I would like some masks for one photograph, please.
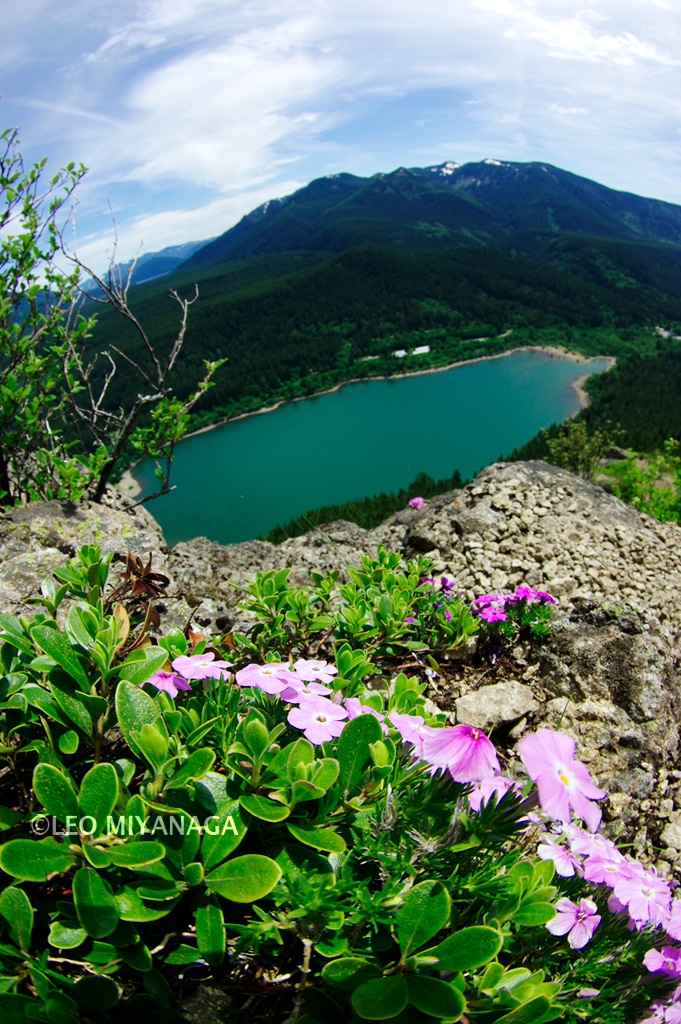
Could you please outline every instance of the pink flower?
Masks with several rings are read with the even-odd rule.
[[[175,658],[172,662],[172,666],[183,678],[191,680],[197,680],[211,677],[216,678],[227,674],[227,670],[232,667],[232,663],[215,659],[214,653],[204,653],[206,654],[188,656],[184,655]]]
[[[616,850],[614,853],[602,852],[592,854],[584,861],[584,877],[589,881],[595,883],[605,883],[614,889],[617,883],[632,873],[628,860]]]
[[[424,718],[417,715],[403,714],[393,711],[388,714],[388,720],[397,730],[403,741],[414,745],[414,751],[417,755],[421,756],[423,742],[426,736],[439,730],[426,726]]]
[[[670,916],[671,896],[668,883],[650,870],[647,871],[632,862],[628,876],[619,878],[614,884],[614,894],[627,907],[630,917],[638,924],[654,923],[664,925]]]
[[[191,690],[190,684],[184,679],[176,673],[161,670],[157,670],[139,686],[150,684],[167,693],[170,697],[175,698],[179,691]]]
[[[424,498],[419,496],[410,499],[408,505],[413,508],[419,509],[423,506],[424,502]]]
[[[608,856],[612,859],[624,858],[612,841],[601,835],[589,833],[574,825],[567,825],[565,829],[572,851],[577,854],[589,856],[600,855]]]
[[[580,899],[579,906],[564,896],[556,902],[555,906],[557,913],[555,917],[545,925],[548,931],[555,936],[568,935],[568,943],[572,949],[582,949],[591,939],[594,932],[601,920],[596,904],[591,899]]]
[[[563,877],[570,877],[576,874],[581,875],[580,863],[578,859],[572,852],[567,850],[559,844],[549,841],[546,843],[540,844],[537,849],[538,856],[543,860],[549,860],[553,861],[556,872]]]
[[[508,617],[504,611],[500,608],[497,608],[490,605],[482,608],[479,613],[480,618],[488,622],[502,621],[506,621]]]
[[[384,725],[385,715],[379,712],[369,705],[365,705],[357,698],[347,698],[343,701],[348,713],[348,719],[350,720],[362,714],[370,714],[377,718],[381,725],[382,731],[386,736],[389,731],[387,726]]]
[[[294,678],[291,669],[290,663],[275,662],[262,665],[250,664],[235,674],[235,680],[238,685],[244,687],[255,686],[267,693],[272,694],[280,693],[289,686],[294,685]]]
[[[681,899],[674,899],[671,904],[670,916],[665,926],[667,933],[672,939],[681,940]]]
[[[474,599],[472,602],[473,605],[480,605],[485,606],[497,603],[504,604],[506,599],[504,595],[500,592],[496,593],[483,595]]]
[[[333,684],[333,676],[337,674],[337,667],[321,660],[309,660],[299,659],[294,663],[293,668],[299,678],[306,681],[315,681],[327,684]]]
[[[643,964],[652,972],[662,972],[670,976],[681,976],[681,950],[670,946],[663,946],[661,951],[654,949],[648,950],[643,959]]]
[[[448,769],[454,781],[462,783],[478,781],[495,772],[501,772],[494,746],[481,730],[465,725],[457,725],[433,730],[423,741],[421,756],[423,760],[437,768]]]
[[[540,729],[535,733],[525,736],[519,741],[518,748],[528,774],[537,785],[542,809],[551,816],[564,822],[571,822],[571,809],[584,820],[590,831],[595,832],[600,824],[601,812],[590,800],[603,799],[607,794],[595,786],[585,765],[574,759],[576,743],[570,736],[547,729]]]
[[[292,708],[287,717],[288,722],[293,726],[303,731],[306,738],[313,744],[320,744],[340,735],[345,725],[344,719],[349,716],[346,710],[325,697],[313,697],[301,702],[299,707]]]
[[[488,776],[480,781],[471,791],[468,795],[468,801],[469,805],[474,811],[479,812],[483,803],[488,803],[495,794],[497,797],[497,803],[510,790],[514,790],[519,796],[521,791],[515,782],[500,776]]]
[[[311,681],[303,681],[299,677],[284,685],[284,687],[279,693],[281,700],[285,702],[297,704],[306,698],[318,696],[324,696],[332,692],[330,688],[319,682]]]

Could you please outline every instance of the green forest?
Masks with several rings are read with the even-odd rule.
[[[191,416],[192,430],[284,401],[310,396],[353,379],[418,372],[464,360],[496,355],[526,345],[557,346],[589,356],[614,355],[618,367],[588,382],[592,405],[580,414],[591,429],[617,429],[620,444],[649,452],[660,447],[666,438],[681,436],[681,343],[654,328],[679,329],[678,295],[681,284],[681,255],[673,247],[563,236],[549,240],[537,238],[536,260],[482,247],[404,253],[368,245],[329,257],[316,253],[269,255],[247,261],[192,268],[133,289],[134,310],[159,352],[169,347],[177,326],[177,307],[167,293],[171,287],[190,297],[198,276],[199,301],[192,305],[180,369],[173,381],[174,391],[183,398],[205,359],[228,358]],[[267,539],[277,542],[334,519],[346,519],[370,529],[419,494],[426,498],[461,485],[457,468],[453,465],[451,479],[435,482],[422,473],[408,489],[314,510],[272,530]],[[114,313],[104,308],[90,343],[93,349],[112,343],[143,365],[138,339]],[[514,452],[499,455],[508,459],[547,458],[546,434],[540,434]],[[110,401],[121,401],[129,385],[129,372],[123,363],[109,388]],[[418,346],[428,346],[428,353],[412,354]]]
[[[369,529],[381,523],[391,515],[405,508],[411,499],[417,497],[429,498],[465,486],[460,473],[457,469],[451,477],[436,481],[426,473],[420,472],[408,488],[401,488],[397,492],[381,493],[361,500],[320,507],[306,512],[300,516],[284,524],[274,527],[263,539],[278,544],[290,537],[299,536],[317,526],[339,520],[354,522],[361,527]]]
[[[184,398],[190,381],[201,375],[203,359],[228,359],[192,416],[193,429],[281,401],[311,395],[351,379],[413,372],[462,360],[492,355],[526,344],[561,345],[588,355],[656,351],[657,339],[650,329],[652,322],[674,327],[678,308],[665,279],[643,286],[627,278],[628,260],[649,257],[650,278],[654,278],[659,247],[610,243],[610,254],[596,259],[593,249],[565,246],[551,249],[551,263],[535,263],[515,255],[479,248],[400,254],[373,247],[358,248],[320,262],[301,255],[302,269],[287,273],[299,257],[270,257],[258,265],[269,278],[250,284],[253,266],[212,267],[199,282],[199,299],[191,308],[181,364],[172,382],[176,393]],[[134,290],[134,310],[161,354],[170,344],[177,326],[177,305],[168,295],[168,286],[177,287],[182,296],[194,293],[186,272],[178,278],[152,282]],[[111,312],[104,308],[90,343],[92,352],[112,343],[144,367],[144,356],[131,329]],[[108,391],[112,405],[120,403],[129,389],[132,370],[123,362]],[[586,277],[563,267],[578,260]],[[431,352],[415,356],[409,350],[427,344]],[[681,260],[671,276],[681,283]],[[397,349],[407,349],[406,359],[393,356]]]

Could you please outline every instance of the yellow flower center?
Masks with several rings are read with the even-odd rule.
[[[559,777],[563,782],[566,786],[568,784],[568,780],[567,776],[561,773],[559,773]]]

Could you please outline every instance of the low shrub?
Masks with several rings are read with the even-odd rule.
[[[182,1020],[182,1001],[204,982],[228,997],[214,1019],[310,1024],[389,1020],[399,1024],[458,1021],[538,1024],[553,1020],[627,1022],[674,990],[681,970],[681,912],[665,881],[598,835],[600,791],[576,756],[574,740],[548,729],[524,736],[518,747],[529,775],[524,784],[502,776],[497,751],[483,732],[426,711],[424,677],[477,633],[481,644],[509,642],[526,629],[541,643],[549,628],[550,597],[522,589],[468,606],[426,558],[406,565],[385,550],[348,570],[350,582],[338,587],[338,573],[314,576],[313,587],[292,588],[286,570],[258,574],[244,593],[244,605],[258,620],[248,632],[213,637],[154,626],[153,600],[164,592],[168,578],[130,555],[120,583],[108,588],[109,560],[88,545],[44,583],[34,619],[0,615],[0,752],[4,760],[0,824],[7,837],[0,849],[0,1009],[7,1024],[30,1019],[49,1022]],[[485,635],[480,608],[508,608],[506,632]],[[679,1020],[670,1001],[654,1008],[652,1020]]]

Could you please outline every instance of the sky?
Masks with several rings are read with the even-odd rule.
[[[620,190],[681,204],[681,8],[672,0],[508,0],[90,0],[6,0],[0,44],[0,126],[20,126],[23,157],[28,163],[46,157],[50,174],[69,162],[86,166],[70,228],[80,258],[100,272],[113,249],[115,217],[118,259],[220,234],[267,199],[287,195],[317,177],[340,172],[366,176],[405,167],[486,159],[546,162]]]

